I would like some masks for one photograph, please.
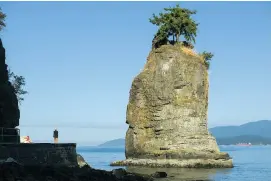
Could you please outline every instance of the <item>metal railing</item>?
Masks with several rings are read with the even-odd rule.
[[[17,128],[8,128],[0,127],[0,143],[8,144],[11,143],[9,144],[16,143],[20,143],[20,130]]]

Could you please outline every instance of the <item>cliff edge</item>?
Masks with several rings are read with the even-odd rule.
[[[127,160],[114,162],[110,165],[124,165],[132,165],[158,167],[233,167],[232,161],[228,154],[220,152],[215,139],[208,131],[207,124],[208,94],[208,74],[206,66],[203,59],[196,55],[192,55],[182,50],[180,45],[164,45],[157,49],[153,49],[148,56],[147,61],[143,70],[133,81],[130,93],[129,102],[127,108],[126,122],[129,126],[126,135],[126,147],[125,152]]]
[[[1,38],[0,39],[0,127],[9,128],[14,128],[19,125],[20,113],[17,96],[16,95],[15,90],[10,81],[9,82],[8,70],[6,62],[5,63],[6,57],[5,49],[3,46]],[[8,138],[5,138],[8,140],[12,137]]]

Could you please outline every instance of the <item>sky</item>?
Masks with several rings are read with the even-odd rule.
[[[24,76],[27,84],[25,88],[29,93],[20,106],[21,112],[20,127],[22,135],[29,135],[33,141],[53,142],[53,131],[56,127],[59,131],[59,141],[64,142],[75,142],[82,144],[95,145],[111,139],[124,138],[127,127],[125,123],[129,91],[133,79],[143,67],[151,47],[152,39],[158,28],[148,22],[153,13],[159,13],[166,7],[173,6],[179,2],[1,2],[0,6],[7,15],[6,22],[7,26],[0,34],[6,51],[7,63],[13,72]],[[271,81],[271,2],[180,2],[181,7],[198,10],[193,18],[200,23],[195,48],[199,52],[206,50],[214,53],[210,70],[210,81],[208,123],[209,127],[224,125],[239,125],[247,122],[265,119],[271,119]]]

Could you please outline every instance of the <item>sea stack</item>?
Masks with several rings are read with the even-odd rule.
[[[221,167],[233,167],[232,160],[227,153],[221,153],[215,139],[209,132],[207,126],[208,94],[209,85],[208,82],[208,71],[203,59],[198,55],[185,52],[183,48],[179,45],[170,45],[168,44],[152,50],[149,55],[144,68],[141,73],[134,78],[130,92],[129,102],[127,107],[126,122],[129,126],[126,135],[126,141],[125,150],[126,160],[113,162],[111,166],[138,166],[161,167],[188,167],[192,168]]]

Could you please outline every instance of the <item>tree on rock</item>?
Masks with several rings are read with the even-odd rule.
[[[191,16],[197,13],[195,10],[190,10],[185,8],[181,8],[178,4],[174,7],[164,8],[165,12],[158,15],[153,14],[153,17],[149,19],[151,23],[158,26],[158,30],[153,39],[152,44],[152,48],[158,48],[161,46],[169,43],[175,45],[173,44],[180,43],[182,47],[186,47],[190,49],[194,49],[193,43],[197,42],[196,41],[198,23],[193,20]],[[210,66],[210,61],[214,55],[212,53],[204,51],[203,53],[199,54],[204,61],[205,64],[208,70]],[[180,38],[183,36],[184,40],[180,42]]]
[[[210,66],[210,61],[213,57],[214,55],[212,53],[204,51],[204,53],[203,51],[200,55],[204,60],[205,64],[207,68],[208,70]]]
[[[179,43],[180,41],[180,37],[183,36],[185,40],[189,43],[195,43],[195,38],[197,35],[197,28],[198,24],[191,18],[191,15],[196,14],[196,11],[192,11],[188,9],[182,8],[178,5],[175,6],[177,7],[169,8],[164,8],[165,12],[166,13],[160,13],[157,17],[154,13],[152,20],[150,17],[150,22],[155,25],[159,26],[159,28],[154,38],[153,43],[153,47],[157,48],[158,47],[169,42],[172,44]],[[170,42],[169,38],[171,37],[173,38]]]
[[[20,104],[21,104],[21,103],[24,99],[23,95],[27,94],[28,92],[22,88],[26,85],[24,84],[26,84],[25,79],[23,76],[19,76],[14,74],[14,73],[9,70],[8,69],[9,80],[14,88],[15,92],[15,93]]]
[[[0,31],[6,26],[5,22],[6,14],[2,12],[1,7],[0,10]]]
[[[166,26],[161,26],[161,27],[157,32],[152,42],[152,44],[153,48],[157,48],[163,45],[167,44],[168,40],[168,34]]]
[[[10,81],[12,86],[14,87],[15,93],[20,104],[23,99],[24,101],[23,95],[27,94],[28,92],[22,88],[26,85],[25,78],[22,76],[16,75],[10,70],[8,70],[8,74],[9,80]],[[5,22],[6,14],[2,12],[2,10],[0,7],[0,31],[3,30],[4,26],[5,28],[6,26]]]

